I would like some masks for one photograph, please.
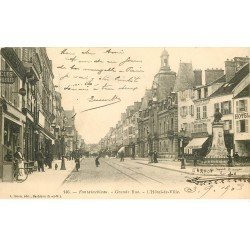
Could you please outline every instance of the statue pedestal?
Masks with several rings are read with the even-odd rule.
[[[224,124],[223,122],[215,122],[212,124],[212,128],[213,136],[211,149],[206,158],[226,158],[228,154],[225,144],[224,136],[224,132],[223,128]]]

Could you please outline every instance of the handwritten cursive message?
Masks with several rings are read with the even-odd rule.
[[[82,97],[89,103],[95,103],[99,104],[110,103],[116,103],[122,100],[127,93],[132,92],[135,94],[143,80],[141,79],[144,72],[142,59],[133,54],[130,54],[126,49],[104,48],[92,48],[84,49],[64,48],[59,52],[60,64],[56,65],[56,67],[59,73],[60,87],[60,91],[69,92],[82,93]]]

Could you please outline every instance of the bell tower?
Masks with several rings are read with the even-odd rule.
[[[161,67],[163,68],[170,69],[169,64],[169,55],[167,51],[165,49],[165,47],[161,55]]]

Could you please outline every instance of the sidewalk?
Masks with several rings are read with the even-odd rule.
[[[0,182],[0,197],[4,197],[8,198],[10,194],[11,195],[23,195],[27,194],[38,195],[52,195],[52,194],[56,195],[59,188],[67,177],[75,168],[75,164],[74,160],[69,161],[65,160],[65,164],[66,170],[60,170],[61,164],[61,160],[57,160],[52,162],[52,169],[48,169],[48,167],[45,167],[45,172],[39,172],[37,171],[32,173],[28,176],[27,180],[21,183],[13,182]],[[55,170],[56,163],[58,166],[57,170]],[[24,197],[19,197],[22,198]],[[39,198],[41,197],[36,197]]]
[[[130,160],[137,163],[150,166],[178,172],[187,174],[191,175],[202,176],[220,176],[224,175],[226,176],[230,174],[235,175],[250,175],[250,166],[236,166],[232,167],[222,166],[196,166],[196,167],[189,165],[185,165],[185,169],[181,169],[181,165],[180,161],[172,161],[168,160],[164,161],[162,160],[158,163],[148,163],[148,159],[140,158],[134,160]]]

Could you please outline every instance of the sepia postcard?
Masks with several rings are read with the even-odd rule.
[[[0,198],[19,199],[172,199],[250,199],[250,194],[250,65],[250,48],[170,48],[92,47],[88,48],[78,47],[1,47],[0,59]]]

